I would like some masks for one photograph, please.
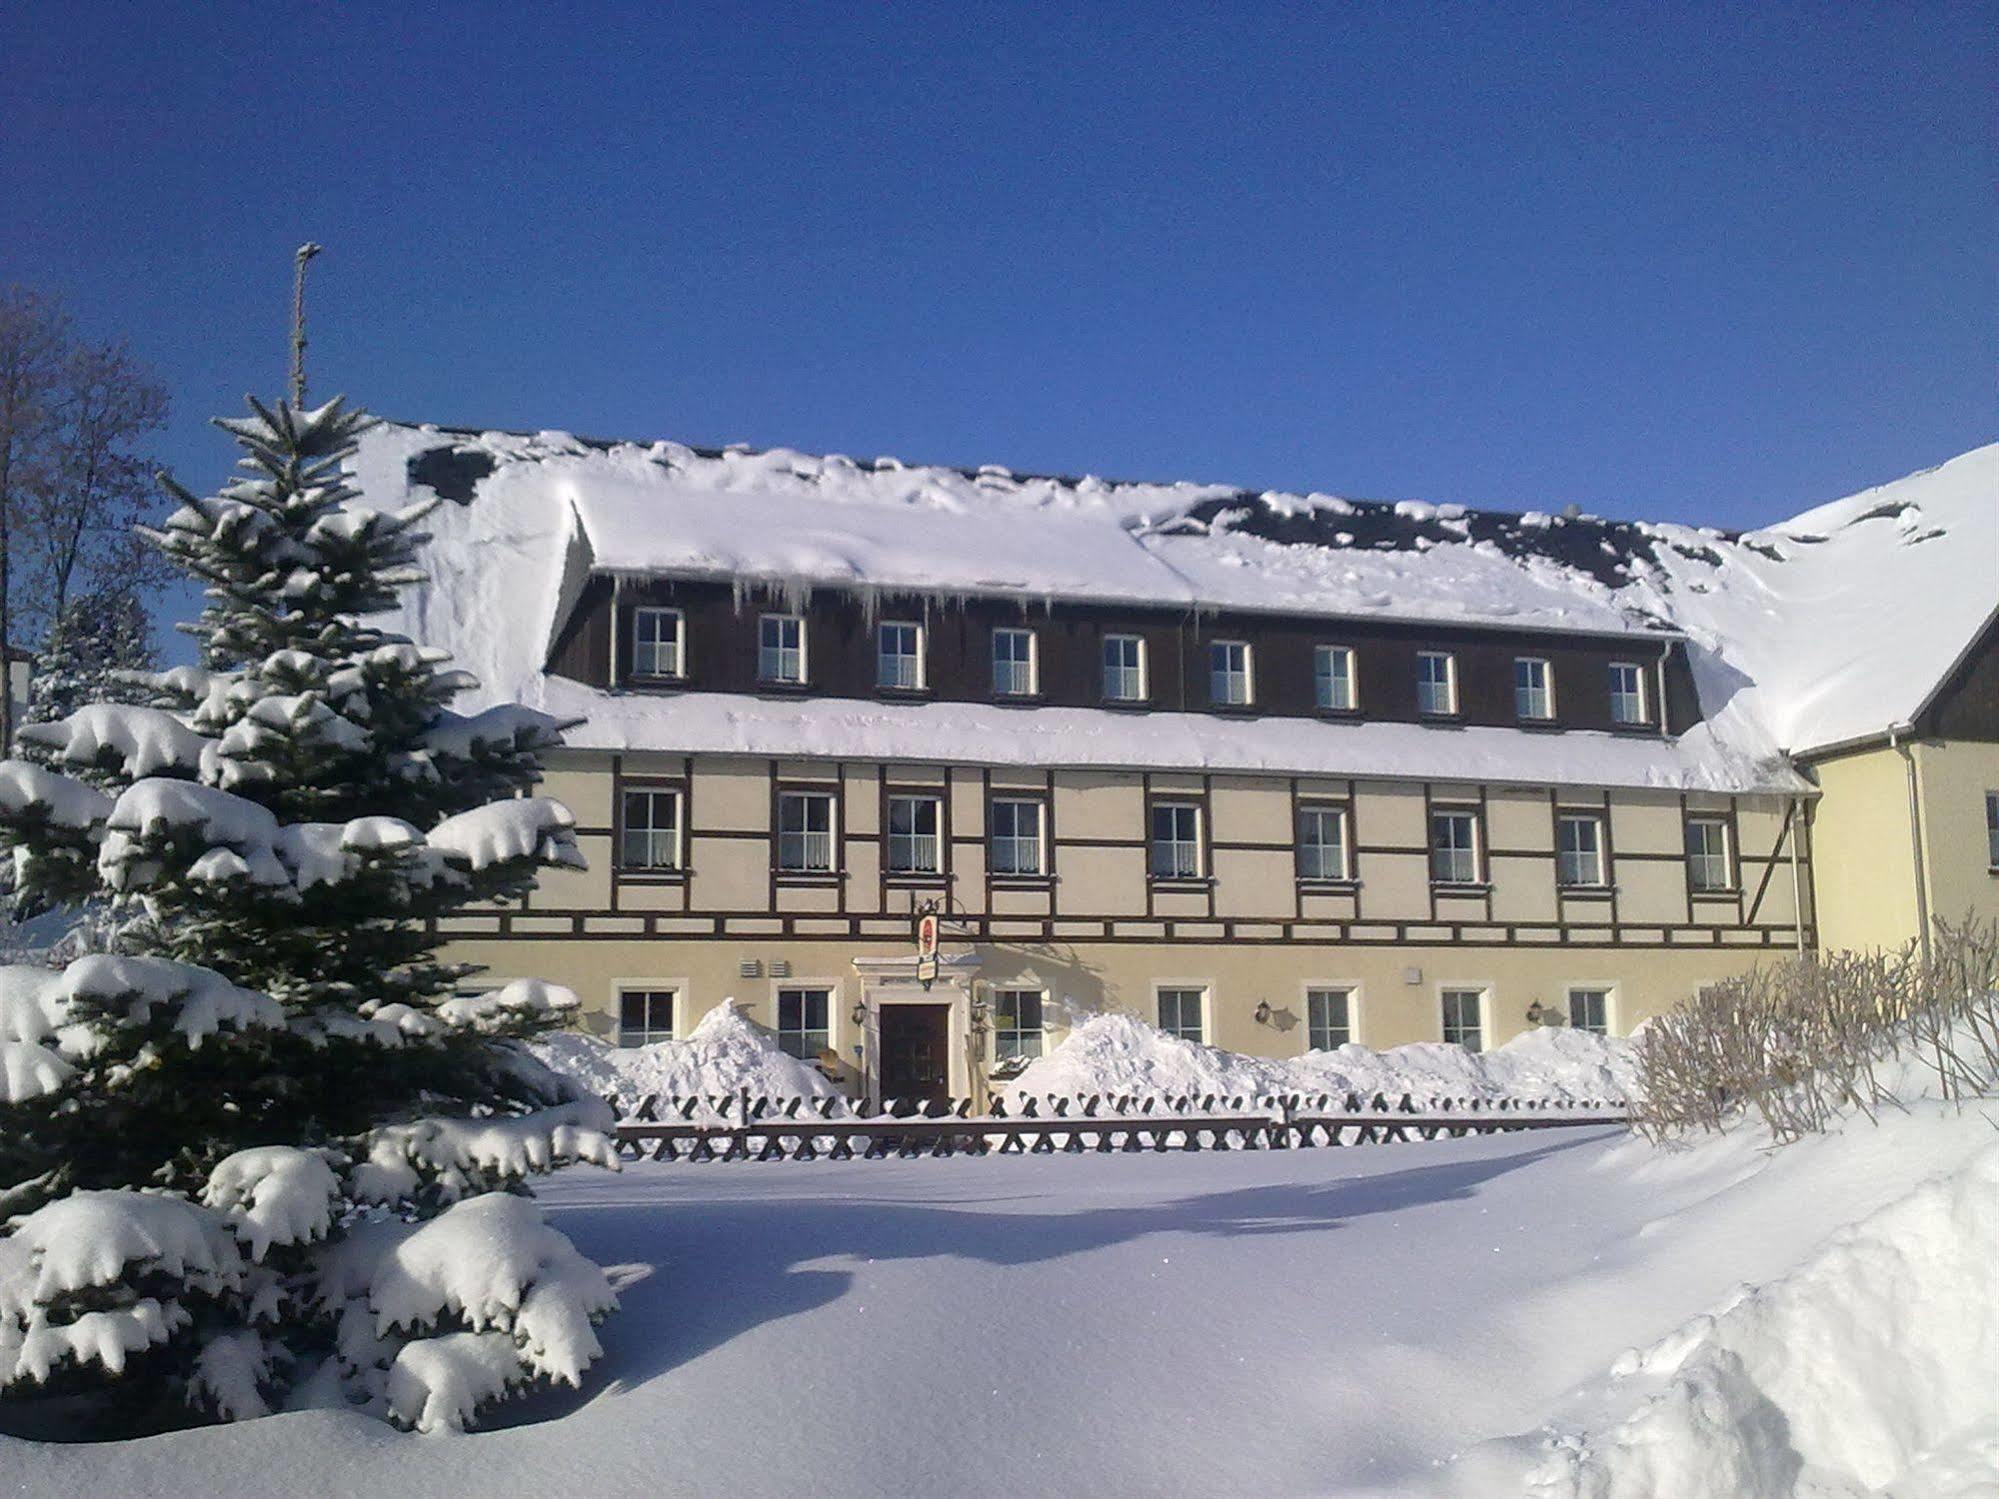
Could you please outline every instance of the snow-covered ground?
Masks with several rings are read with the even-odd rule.
[[[312,1412],[117,1445],[64,1449],[0,1440],[0,1494],[457,1494],[1066,1495],[1534,1494],[1538,1499],[1892,1494],[1901,1499],[1983,1494],[1963,1477],[1999,1484],[1991,1246],[1999,1163],[1992,1119],[1921,1103],[1772,1153],[1753,1129],[1665,1152],[1609,1128],[1344,1150],[633,1167],[618,1175],[571,1169],[541,1190],[557,1224],[621,1283],[624,1310],[602,1328],[608,1355],[581,1394],[545,1398],[531,1423],[455,1439],[404,1436],[366,1418]]]

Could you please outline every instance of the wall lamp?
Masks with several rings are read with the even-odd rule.
[[[1268,1025],[1271,1019],[1272,1009],[1268,1001],[1260,1001],[1254,1012],[1254,1019],[1259,1024]]]

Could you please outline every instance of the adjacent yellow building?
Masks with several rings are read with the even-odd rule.
[[[867,1096],[974,1095],[1097,1009],[1128,1009],[1176,1033],[1253,1054],[1444,1039],[1485,1047],[1549,1021],[1622,1033],[1714,978],[1819,945],[1900,945],[1933,916],[1999,913],[1999,448],[1749,536],[1561,517],[917,467],[878,460],[384,426],[367,438],[355,468],[370,502],[389,507],[435,496],[430,580],[411,596],[405,628],[466,662],[487,701],[520,701],[574,724],[546,787],[573,810],[589,870],[549,876],[524,908],[467,913],[447,924],[454,956],[572,986],[595,1033],[631,1043],[683,1034],[726,997]],[[940,917],[935,958],[917,951],[921,914]],[[1871,604],[1875,634],[1841,646]]]

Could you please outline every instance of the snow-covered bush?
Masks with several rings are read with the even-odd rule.
[[[776,1099],[844,1097],[817,1068],[781,1050],[773,1034],[756,1026],[728,999],[709,1010],[685,1039],[661,1041],[638,1047],[615,1047],[574,1031],[556,1031],[532,1042],[532,1050],[551,1067],[575,1079],[579,1085],[628,1109],[645,1100],[711,1099],[747,1091],[752,1097]]]
[[[1065,1040],[1006,1084],[1001,1097],[1012,1108],[1034,1099],[1098,1096],[1166,1099],[1300,1095],[1413,1097],[1416,1101],[1490,1099],[1548,1102],[1614,1102],[1629,1097],[1633,1084],[1629,1042],[1565,1028],[1531,1030],[1492,1052],[1477,1053],[1452,1043],[1419,1043],[1378,1051],[1355,1043],[1285,1059],[1244,1055],[1169,1035],[1134,1015],[1112,1012],[1081,1019]]]
[[[98,1407],[97,1430],[255,1416],[302,1401],[348,1403],[420,1427],[464,1425],[486,1403],[538,1380],[576,1381],[599,1352],[590,1325],[614,1305],[608,1286],[520,1193],[525,1178],[579,1160],[614,1166],[605,1107],[533,1057],[524,1042],[575,1011],[569,991],[528,979],[474,999],[453,994],[470,969],[440,961],[433,920],[473,901],[523,895],[543,865],[580,865],[567,810],[530,792],[563,725],[520,708],[460,717],[447,704],[468,682],[441,654],[368,624],[413,579],[423,506],[390,515],[359,506],[340,469],[368,418],[336,401],[316,410],[260,407],[227,427],[245,450],[242,477],[206,500],[175,489],[180,506],[150,539],[205,587],[200,664],[151,679],[152,705],[97,702],[19,732],[20,759],[0,762],[0,842],[23,910],[91,903],[118,916],[104,952],[51,967],[0,966],[0,1399],[116,1388]]]
[[[1718,1130],[1743,1111],[1754,1108],[1779,1142],[1819,1131],[1851,1109],[1869,1112],[1896,1099],[1901,1062],[1923,1064],[1944,1098],[1987,1095],[1999,1087],[1999,924],[1937,921],[1929,948],[1912,943],[1897,952],[1844,952],[1794,959],[1713,984],[1647,1026],[1636,1051],[1643,1103],[1633,1123],[1656,1138],[1687,1130]]]

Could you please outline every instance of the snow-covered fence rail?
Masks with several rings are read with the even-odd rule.
[[[1010,1111],[997,1100],[990,1112],[974,1114],[970,1100],[901,1105],[890,1100],[879,1113],[859,1113],[844,1099],[770,1099],[741,1094],[694,1098],[641,1100],[617,1126],[618,1148],[627,1159],[683,1160],[874,1159],[921,1156],[1309,1148],[1413,1141],[1564,1127],[1626,1124],[1629,1116],[1624,1103],[1431,1099],[1427,1100],[1317,1096],[1144,1098],[1100,1096],[1022,1100]]]

